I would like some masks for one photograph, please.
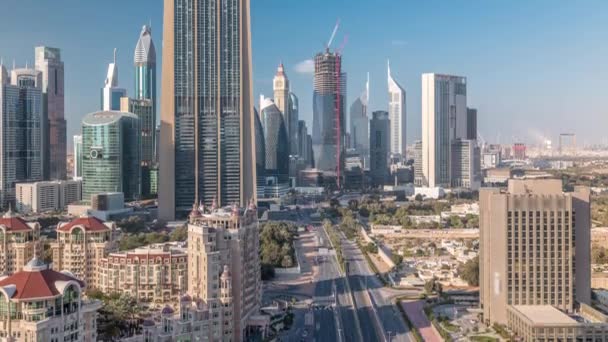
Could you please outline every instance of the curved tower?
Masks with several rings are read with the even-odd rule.
[[[144,25],[135,49],[134,56],[134,64],[136,69],[135,76],[135,99],[147,99],[152,100],[154,115],[156,112],[156,53],[154,44],[151,35],[151,27]]]

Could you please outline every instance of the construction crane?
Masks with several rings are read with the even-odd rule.
[[[326,45],[326,49],[329,49],[338,30],[340,23],[340,19],[338,18],[334,28],[330,37],[327,44]]]

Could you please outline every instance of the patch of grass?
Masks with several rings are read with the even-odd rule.
[[[483,336],[479,335],[477,336],[473,336],[469,337],[470,341],[477,342],[497,342],[500,340],[498,339],[493,337],[487,336]]]
[[[460,328],[457,326],[447,321],[443,321],[442,324],[443,328],[444,328],[450,332],[454,333],[459,331]]]

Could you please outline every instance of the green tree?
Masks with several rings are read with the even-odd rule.
[[[172,241],[186,241],[188,236],[188,233],[187,228],[184,224],[184,226],[178,227],[173,230],[169,235],[169,240]]]
[[[403,261],[403,256],[402,256],[398,254],[394,253],[391,255],[391,259],[396,266],[400,266]]]
[[[594,264],[604,264],[608,263],[608,254],[605,247],[604,247],[594,244],[591,249],[591,263]]]
[[[458,272],[461,278],[466,281],[471,286],[479,286],[479,258],[478,256],[474,258],[469,260],[465,263],[460,265],[458,268]]]
[[[425,283],[424,287],[425,293],[429,295],[435,293],[436,293],[441,296],[442,292],[442,285],[438,282],[436,278],[431,279]]]
[[[138,216],[130,216],[129,218],[123,219],[117,223],[117,226],[121,228],[123,232],[130,233],[139,233],[147,230],[146,224],[142,218]]]

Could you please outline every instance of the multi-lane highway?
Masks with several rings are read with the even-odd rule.
[[[410,335],[397,307],[390,300],[397,295],[396,291],[384,287],[380,281],[369,268],[366,259],[354,242],[342,238],[341,244],[343,255],[349,266],[347,272],[343,272],[340,268],[326,231],[318,225],[313,232],[303,234],[296,244],[301,265],[305,267],[303,273],[310,274],[310,279],[298,285],[288,285],[281,290],[275,284],[273,292],[303,297],[308,293],[310,305],[308,307],[299,302],[293,328],[282,336],[281,341],[316,342],[321,341],[364,342],[410,341]]]

